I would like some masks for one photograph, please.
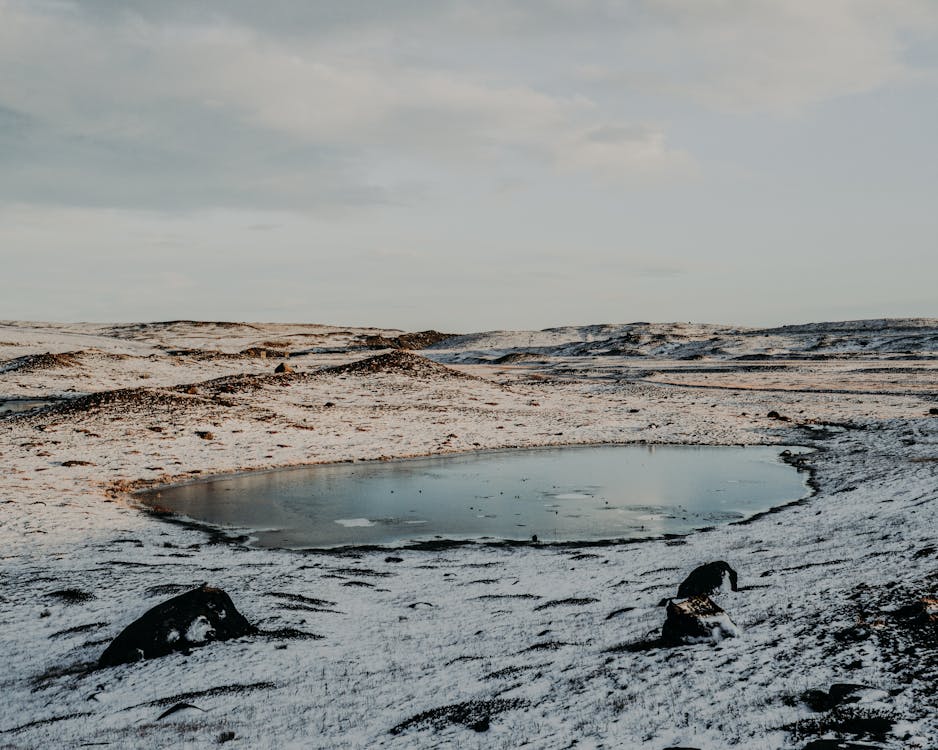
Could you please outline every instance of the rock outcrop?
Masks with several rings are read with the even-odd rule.
[[[164,656],[175,651],[184,651],[216,640],[223,641],[255,633],[257,629],[238,612],[228,594],[222,590],[203,585],[161,603],[151,609],[124,629],[108,646],[97,661],[100,668]]]
[[[725,611],[707,596],[694,596],[680,602],[670,601],[667,606],[667,618],[662,628],[661,645],[672,646],[702,643],[718,643],[725,638],[734,637],[739,634],[738,628]]]
[[[738,591],[738,574],[726,561],[713,561],[695,568],[681,584],[678,589],[678,598],[685,598],[695,596],[710,596],[721,590],[728,584],[732,591]]]

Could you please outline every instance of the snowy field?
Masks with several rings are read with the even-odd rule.
[[[487,748],[829,748],[846,747],[937,748],[938,612],[926,601],[938,588],[938,320],[892,320],[757,330],[688,324],[599,326],[399,340],[400,332],[307,325],[173,323],[129,325],[0,323],[0,399],[62,400],[39,410],[0,415],[0,747]],[[307,553],[255,549],[240,539],[145,514],[129,494],[136,489],[228,472],[314,463],[436,454],[480,449],[598,443],[808,445],[811,497],[774,513],[678,539],[589,547],[512,546]],[[223,588],[260,634],[133,664],[98,669],[95,662],[110,640],[145,610],[202,582]],[[739,636],[714,644],[661,648],[653,644],[666,615],[660,604],[697,564],[723,559],[739,572],[740,590],[714,597],[739,627]],[[805,695],[841,682],[863,686],[850,703],[827,710]],[[413,354],[384,347],[402,345],[432,345]],[[274,367],[285,360],[294,372],[275,376]],[[191,706],[158,718],[179,702]]]

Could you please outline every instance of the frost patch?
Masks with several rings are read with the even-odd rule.
[[[214,633],[212,626],[208,619],[204,615],[200,615],[192,621],[185,634],[185,639],[190,643],[205,643]]]
[[[375,523],[366,518],[355,518],[351,519],[339,519],[335,520],[335,523],[347,528],[358,527],[370,527],[375,525]]]

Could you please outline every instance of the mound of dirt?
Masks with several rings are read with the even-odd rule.
[[[48,407],[37,415],[24,414],[23,418],[37,418],[46,419],[51,416],[64,416],[95,413],[107,409],[116,409],[124,413],[152,412],[156,408],[166,410],[191,407],[192,401],[171,391],[143,388],[129,388],[99,392],[76,398],[66,400]]]
[[[322,369],[316,374],[404,374],[412,377],[432,379],[455,378],[478,380],[474,376],[468,375],[439,364],[428,359],[402,350],[397,350],[384,354],[375,356],[348,364]]]
[[[371,349],[384,349],[389,348],[393,349],[416,350],[427,348],[453,336],[453,334],[447,334],[432,330],[427,331],[407,333],[392,337],[387,337],[379,335],[365,336],[363,342],[363,347]]]
[[[79,366],[81,352],[48,353],[29,355],[10,360],[0,365],[0,372],[10,372],[29,373],[47,370]]]

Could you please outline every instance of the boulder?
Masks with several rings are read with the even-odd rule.
[[[862,701],[866,695],[873,694],[884,696],[888,694],[865,685],[850,683],[835,683],[830,686],[829,690],[813,689],[803,692],[800,698],[813,710],[819,712],[828,711],[842,704],[850,704]]]
[[[164,656],[175,651],[184,651],[217,640],[223,641],[255,633],[256,629],[238,612],[229,596],[223,590],[210,587],[203,585],[172,598],[154,607],[129,625],[109,644],[98,660],[100,668]]]
[[[678,589],[678,598],[684,598],[703,595],[709,596],[721,590],[728,584],[732,591],[738,591],[738,574],[726,561],[713,561],[695,568],[680,585]]]
[[[722,608],[706,596],[693,596],[681,602],[670,601],[667,607],[667,617],[662,629],[661,644],[671,646],[704,643],[718,643],[725,638],[738,636],[739,629]]]
[[[284,362],[282,362],[275,368],[274,372],[277,374],[285,374],[292,373],[295,371],[289,365]]]

